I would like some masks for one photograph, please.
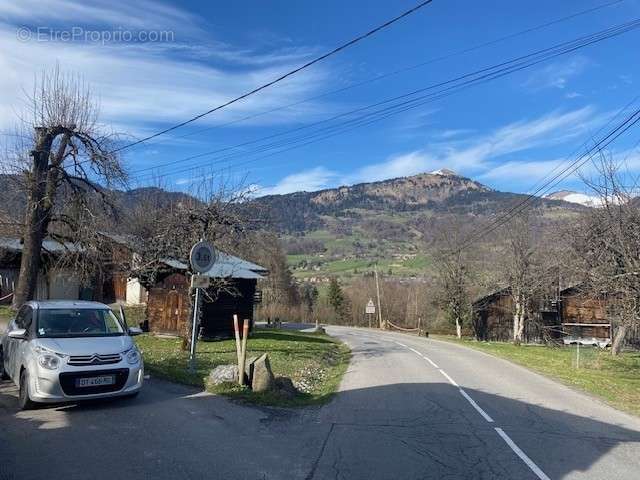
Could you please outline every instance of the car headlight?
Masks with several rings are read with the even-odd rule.
[[[55,370],[59,367],[60,359],[55,355],[46,353],[39,355],[38,360],[39,364],[44,368],[50,370]]]
[[[64,358],[64,355],[56,352],[51,351],[45,348],[40,346],[35,346],[35,352],[38,353],[38,362],[40,366],[46,369],[51,370],[55,370],[59,367],[61,358]]]
[[[139,362],[140,358],[140,354],[137,348],[133,347],[128,351],[126,353],[126,357],[129,364],[135,364]]]

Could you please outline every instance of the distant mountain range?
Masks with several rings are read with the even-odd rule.
[[[253,218],[262,218],[264,227],[280,235],[297,276],[303,278],[335,274],[343,276],[370,267],[374,261],[398,275],[421,275],[429,262],[430,244],[454,223],[482,228],[505,211],[525,201],[535,210],[535,216],[540,228],[553,228],[587,208],[590,203],[574,192],[557,192],[547,197],[530,199],[527,195],[497,191],[447,169],[441,169],[430,173],[316,191],[264,196],[252,199],[242,204],[241,208],[251,210]],[[194,201],[193,197],[181,192],[171,192],[158,188],[151,187],[124,191],[112,191],[114,202],[125,212],[149,201],[164,208],[179,202]],[[26,199],[12,178],[0,175],[0,209],[22,217]],[[482,239],[489,248],[497,237]],[[125,234],[127,225],[122,225]]]

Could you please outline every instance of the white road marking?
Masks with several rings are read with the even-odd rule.
[[[495,427],[495,430],[500,436],[507,444],[523,461],[537,476],[541,480],[550,480],[548,476],[525,454],[505,432],[499,427]]]
[[[440,369],[439,368],[439,372],[448,379],[451,384],[459,388],[459,386],[444,370]]]
[[[424,359],[428,361],[431,365],[437,369],[440,369],[440,367],[434,362],[429,358],[425,356],[423,356]]]
[[[493,424],[494,420],[471,398],[461,387],[459,390],[463,397],[465,397],[467,400],[486,421]]]
[[[400,346],[407,348],[429,362],[433,366],[439,370],[439,371],[450,383],[458,388],[461,394],[488,423],[494,423],[494,421],[466,392],[443,370],[436,365],[432,360],[416,350],[400,342],[394,340],[393,342]],[[500,427],[494,427],[495,430],[505,442],[532,471],[541,480],[551,480],[515,443]]]

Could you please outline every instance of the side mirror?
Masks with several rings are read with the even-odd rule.
[[[8,336],[9,338],[20,339],[26,339],[27,337],[27,330],[25,329],[15,329],[8,332]]]
[[[129,327],[128,330],[129,335],[131,336],[135,336],[139,335],[143,333],[142,329],[138,327]]]

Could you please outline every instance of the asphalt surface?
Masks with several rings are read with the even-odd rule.
[[[0,385],[0,479],[213,479],[539,479],[640,479],[640,420],[508,362],[452,344],[398,334],[334,327],[327,330],[351,345],[354,357],[335,400],[323,407],[290,410],[247,407],[188,388],[152,379],[137,399],[51,407],[18,413],[15,388],[5,382]]]

